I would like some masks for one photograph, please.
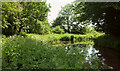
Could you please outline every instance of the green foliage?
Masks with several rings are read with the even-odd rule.
[[[75,7],[78,5],[76,4],[79,4],[77,1],[70,4],[65,5],[67,6],[62,7],[61,11],[60,11],[58,16],[54,21],[52,24],[53,27],[57,26],[61,26],[61,28],[63,28],[65,32],[69,33],[78,34],[84,34],[92,32],[92,29],[91,31],[89,24],[90,26],[90,21],[85,20],[81,22],[80,20],[79,22],[80,17],[83,13],[84,6],[84,2],[83,4],[82,2],[79,8]]]
[[[80,21],[78,22],[87,21],[85,20],[92,21],[92,24],[96,26],[96,30],[100,31],[104,31],[107,35],[108,34],[116,36],[119,36],[120,35],[119,31],[120,33],[120,28],[119,30],[120,24],[119,25],[120,19],[119,21],[120,16],[119,18],[120,12],[120,2],[101,2],[103,3],[99,2],[93,3],[94,2],[87,3],[89,2],[85,3],[82,3],[78,0],[77,3],[77,4],[74,9],[75,9],[76,13],[76,14],[80,14],[76,19]],[[83,6],[83,8],[80,7]]]
[[[52,29],[53,34],[54,33],[59,34],[63,34],[64,33],[64,29],[61,29],[60,26],[58,26]]]
[[[81,26],[80,25],[79,29],[73,30],[75,34],[76,33],[85,34],[94,32],[96,30],[93,29],[89,26],[84,25],[83,27]]]
[[[53,19],[52,27],[61,26],[61,25],[65,24],[65,23],[64,19],[66,18],[58,16],[54,21]]]
[[[48,42],[46,43],[57,41],[62,41],[63,39],[63,41],[67,40],[71,41],[71,36],[74,36],[74,42],[78,42],[85,41],[92,40],[102,35],[104,35],[104,33],[94,32],[90,33],[88,33],[83,35],[79,34],[80,35],[76,34],[66,34],[68,33],[64,34],[51,34],[41,35],[31,34],[27,34],[27,36],[32,37],[30,36],[35,36],[39,38],[44,41],[44,43]]]
[[[48,69],[46,68],[53,69],[98,69],[100,68],[98,64],[99,64],[99,60],[96,56],[92,56],[92,57],[87,56],[87,49],[89,48],[89,45],[86,45],[86,47],[84,49],[77,46],[76,47],[71,46],[71,48],[70,49],[69,46],[60,46],[56,47],[52,46],[49,46],[41,41],[41,39],[35,36],[29,37],[25,37],[25,38],[18,36],[14,36],[10,37],[2,39],[3,43],[2,44],[3,50],[2,48],[3,56],[2,62],[3,62],[2,66],[3,70],[6,69]],[[90,62],[90,61],[95,63],[92,66]],[[87,57],[88,59],[89,60],[84,59]],[[68,48],[67,49],[64,47],[68,47]],[[82,52],[83,51],[85,52]],[[104,67],[103,68],[104,70]]]
[[[2,34],[2,38],[6,38],[6,36]],[[1,36],[0,35],[0,37],[1,37]]]
[[[22,31],[23,32],[32,33],[36,33],[36,34],[40,33],[41,34],[50,32],[49,31],[48,27],[49,29],[50,27],[50,26],[47,20],[48,12],[50,11],[49,9],[50,7],[45,3],[47,2],[3,2],[2,5],[2,27],[3,31],[2,29],[3,34],[7,36],[11,35],[18,34]]]
[[[27,31],[25,32],[31,33],[42,34],[50,32],[49,31],[50,26],[47,20],[48,13],[50,10],[49,11],[49,6],[47,6],[46,2],[31,2],[27,3],[29,2],[24,2],[23,4],[25,8],[24,7],[24,11],[23,15],[25,18],[26,16],[28,20],[24,23],[26,23],[25,27],[29,27],[27,29],[23,29]]]
[[[72,39],[68,36],[64,36],[62,37],[61,37],[60,41],[72,41],[69,39]]]
[[[70,10],[72,10],[72,4],[68,4],[64,7],[62,7],[61,11],[60,11],[58,16],[54,21],[52,25],[53,27],[57,26],[61,26],[64,30],[65,32],[70,33],[71,31],[71,26],[73,22],[73,16],[75,15],[71,14],[74,12]]]
[[[78,33],[84,33],[91,32],[85,29],[87,27],[82,27],[78,25],[84,25],[82,26],[93,24],[95,29],[95,30],[99,31],[104,32],[107,34],[114,35],[114,36],[118,36],[120,35],[120,31],[119,27],[120,27],[119,21],[120,23],[119,17],[120,19],[120,2],[111,2],[113,3],[109,2],[95,2],[97,3],[92,2],[88,3],[89,2],[84,3],[86,2],[82,2],[79,0],[76,1],[70,4],[65,5],[67,6],[62,7],[61,12],[60,10],[59,15],[56,19],[53,24],[53,26],[62,26],[62,27],[65,31],[66,32],[70,33],[70,32],[75,34]],[[96,8],[97,6],[97,10]]]
[[[4,44],[3,42],[3,70],[4,68],[7,69],[16,69],[18,68],[23,69],[21,68],[26,69],[36,68],[37,66],[38,61],[36,59],[40,58],[39,59],[43,56],[40,54],[40,52],[43,54],[45,54],[40,51],[42,50],[38,50],[39,48],[45,47],[45,46],[42,42],[42,41],[35,40],[35,38],[31,39],[33,38],[25,38],[14,36],[12,37],[11,37],[4,39],[3,40]],[[44,48],[43,48],[42,52],[44,49]]]
[[[20,34],[18,35],[25,37],[27,36],[27,33],[25,32],[20,32]]]
[[[50,33],[50,24],[46,21],[42,22],[44,21],[40,21],[38,19],[36,25],[34,25],[30,27],[31,29],[31,33],[42,34],[46,34]]]
[[[22,17],[21,14],[23,9],[22,5],[18,2],[2,2],[2,31],[5,36],[6,34],[6,36],[15,34],[19,29],[21,23],[20,22],[20,18]]]

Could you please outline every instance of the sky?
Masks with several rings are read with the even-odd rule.
[[[65,6],[65,5],[74,1],[76,0],[47,0],[47,4],[49,4],[50,2],[51,7],[51,9],[50,7],[51,12],[49,12],[48,19],[49,23],[50,23],[56,18],[58,14],[61,9],[61,7]]]

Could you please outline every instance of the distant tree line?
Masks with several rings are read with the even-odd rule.
[[[2,5],[2,33],[7,36],[11,35],[18,34],[21,32],[31,33],[40,34],[47,34],[51,32],[56,33],[65,33],[82,34],[87,33],[92,31],[89,25],[92,25],[94,29],[93,30],[104,32],[109,35],[118,36],[120,36],[120,28],[119,30],[120,24],[120,2],[80,2],[80,0],[77,0],[63,7],[59,13],[58,17],[53,21],[52,25],[52,29],[50,28],[51,26],[48,22],[48,13],[50,10],[50,5],[47,5],[45,1],[43,2],[3,2]]]
[[[101,31],[106,33],[107,34],[115,36],[119,36],[120,34],[120,28],[119,30],[120,24],[120,2],[85,2],[87,3],[83,2],[80,2],[80,0],[78,0],[70,4],[68,4],[64,7],[62,7],[61,11],[60,11],[58,16],[54,21],[52,24],[52,27],[60,26],[61,28],[65,30],[65,32],[72,33],[83,33],[84,31],[83,29],[87,28],[85,27],[91,24],[94,25],[95,30],[97,31]]]

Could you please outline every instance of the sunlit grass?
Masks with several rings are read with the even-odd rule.
[[[95,33],[81,34],[67,34],[69,33],[63,34],[48,34],[44,35],[32,34],[27,34],[27,36],[35,36],[41,38],[41,40],[48,42],[53,41],[51,42],[56,41],[60,41],[60,39],[64,37],[68,37],[70,40],[72,35],[73,37],[74,35],[74,42],[77,42],[89,40],[91,37],[91,39],[96,38],[102,35],[104,35],[104,33],[100,33],[96,32]]]

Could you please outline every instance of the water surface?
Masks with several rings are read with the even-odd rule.
[[[72,50],[76,49],[80,50],[78,49],[82,49],[78,52],[80,53],[84,53],[85,55],[86,62],[90,63],[88,64],[90,65],[94,65],[94,62],[97,60],[95,59],[99,59],[99,61],[96,61],[99,63],[99,67],[102,68],[108,69],[106,68],[110,67],[111,68],[116,69],[120,69],[120,52],[112,49],[111,48],[103,47],[96,47],[92,44],[72,44],[66,45],[66,44],[62,47],[66,47],[64,48],[69,52]],[[105,67],[107,64],[108,67]]]

